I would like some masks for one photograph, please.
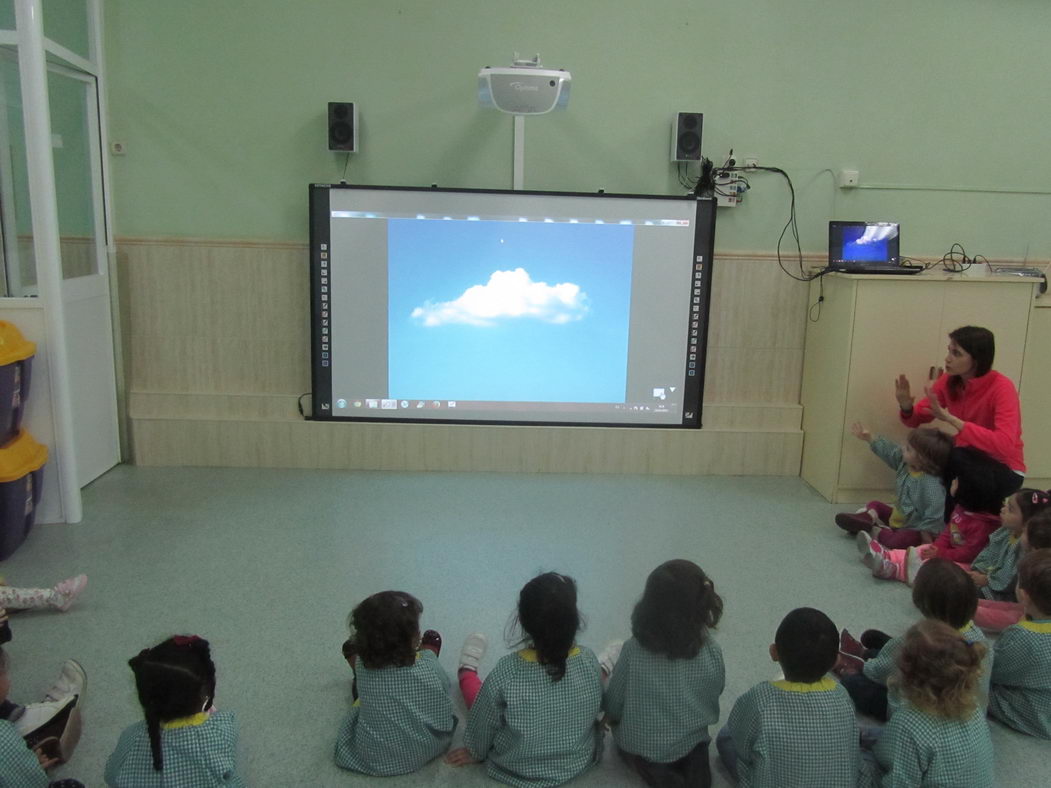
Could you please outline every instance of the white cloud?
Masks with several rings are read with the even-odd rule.
[[[562,324],[581,319],[588,310],[587,296],[578,285],[570,283],[548,284],[544,282],[534,282],[527,271],[520,267],[510,271],[494,271],[485,285],[474,285],[453,301],[434,303],[428,302],[412,311],[411,317],[429,327],[458,323],[481,326],[493,325],[501,319],[528,318],[556,324]]]

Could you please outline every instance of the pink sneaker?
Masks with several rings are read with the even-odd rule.
[[[898,568],[893,562],[886,558],[881,556],[875,556],[871,567],[873,576],[877,578],[888,580],[894,580],[898,579]]]
[[[51,603],[53,607],[62,612],[66,611],[70,608],[74,601],[87,585],[88,579],[86,575],[82,574],[71,578],[67,579],[60,582],[53,587],[53,591],[55,596]]]

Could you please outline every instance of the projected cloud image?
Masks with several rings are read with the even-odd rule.
[[[459,323],[481,326],[494,325],[498,320],[515,319],[533,319],[554,324],[565,323],[583,318],[587,310],[587,296],[577,284],[561,283],[554,285],[533,281],[528,272],[521,267],[510,271],[494,271],[487,283],[470,287],[458,298],[453,301],[434,304],[428,303],[414,309],[411,316],[428,327]]]
[[[388,224],[388,394],[395,399],[416,399],[555,402],[623,402],[625,398],[634,228],[630,226],[553,223],[391,219]]]

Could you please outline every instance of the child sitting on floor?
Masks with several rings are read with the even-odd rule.
[[[432,629],[420,636],[419,621],[424,606],[415,597],[400,591],[385,591],[370,596],[355,607],[349,618],[353,637],[344,644],[343,652],[355,673],[354,690],[355,701],[339,730],[335,750],[335,762],[342,768],[373,776],[390,776],[414,772],[448,749],[456,723],[449,694],[450,681],[438,661],[442,638]]]
[[[989,715],[1018,731],[1051,740],[1051,549],[1040,549],[1028,553],[1019,564],[1017,594],[1025,610],[1026,620],[1004,630],[995,645]]]
[[[880,784],[886,788],[903,788],[907,786],[966,786],[970,788],[991,788],[994,784],[993,749],[989,730],[978,699],[985,645],[965,641],[956,630],[943,622],[928,619],[914,625],[906,634],[897,657],[897,673],[892,680],[904,702],[884,729],[874,748],[874,755],[883,772]]]
[[[741,786],[780,788],[784,786],[853,786],[867,783],[868,774],[862,764],[856,718],[847,692],[833,679],[826,675],[836,662],[838,639],[836,627],[825,614],[812,608],[800,608],[790,612],[781,622],[770,650],[771,658],[783,667],[785,680],[761,682],[737,699],[725,726],[719,733],[716,743],[722,763]]]
[[[145,649],[129,660],[145,719],[125,729],[105,766],[105,783],[112,788],[206,788],[210,786],[244,786],[236,767],[237,728],[233,712],[216,710],[213,706],[216,673],[208,641],[195,635],[176,635],[151,648]]]
[[[1021,560],[1032,549],[1043,549],[1051,546],[1051,495],[1037,491],[1033,495],[1014,502],[1015,509],[1022,512],[1025,523],[1022,529],[1022,537],[1017,540],[1017,560]],[[1015,592],[1018,578],[1016,566],[1009,586],[1004,594],[995,599],[978,598],[978,609],[973,622],[990,633],[997,633],[1025,619],[1025,611]],[[1035,502],[1031,509],[1036,512],[1027,517],[1024,513],[1030,509],[1026,504]],[[1012,496],[1005,506],[1005,510],[1016,497]],[[1008,513],[1002,517],[1009,518],[1014,514]]]
[[[969,564],[987,544],[991,533],[1000,526],[999,513],[1001,503],[991,466],[994,461],[980,451],[966,448],[952,450],[947,474],[953,479],[950,490],[956,502],[948,525],[932,543],[905,549],[890,549],[884,547],[862,531],[857,536],[859,553],[876,578],[901,580],[911,585],[923,561],[936,557],[947,558],[968,568]]]
[[[842,513],[835,516],[836,525],[852,534],[865,530],[886,547],[899,549],[931,542],[944,528],[945,489],[942,480],[952,447],[952,438],[938,430],[921,428],[910,431],[904,445],[899,446],[881,436],[875,437],[860,423],[853,423],[851,430],[854,436],[869,443],[874,454],[895,471],[896,503],[892,506],[880,501],[871,501],[856,513]]]
[[[720,620],[723,604],[712,583],[698,565],[688,560],[671,560],[657,567],[648,577],[643,596],[634,609],[631,620],[633,637],[623,644],[605,693],[606,716],[621,756],[651,787],[678,784],[704,788],[711,784],[708,727],[719,720],[719,698],[726,682],[722,651],[709,632]]]
[[[460,686],[470,713],[463,746],[449,753],[445,762],[458,766],[485,760],[490,778],[517,786],[552,786],[567,782],[596,764],[601,759],[603,736],[596,719],[603,701],[599,662],[591,650],[574,644],[581,624],[575,583],[571,577],[548,572],[532,579],[520,591],[517,620],[524,635],[520,644],[528,647],[502,657],[482,684],[476,672],[487,642],[482,634],[468,636],[461,659]]]
[[[63,760],[50,750],[46,744],[41,744],[31,749],[12,723],[6,719],[0,719],[0,786],[12,786],[12,788],[84,788],[79,781],[68,779],[51,782],[44,771],[56,765]],[[7,702],[11,684],[8,672],[8,659],[6,653],[0,648],[0,703]]]
[[[869,630],[862,634],[860,644],[845,629],[841,634],[840,648],[842,655],[835,670],[858,710],[880,721],[887,720],[900,703],[894,692],[888,690],[890,678],[893,674],[898,653],[904,641],[903,637],[893,638],[877,630]],[[913,603],[924,618],[937,620],[948,625],[961,634],[967,642],[987,644],[986,637],[972,622],[977,606],[977,590],[965,571],[948,559],[932,559],[924,564],[917,574],[912,594]],[[984,706],[989,684],[989,663],[985,661],[981,685]]]

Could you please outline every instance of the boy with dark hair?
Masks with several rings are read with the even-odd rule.
[[[858,727],[849,694],[827,674],[836,662],[839,643],[838,629],[825,614],[812,608],[800,608],[790,612],[781,622],[770,650],[771,659],[781,664],[785,676],[783,680],[761,682],[739,698],[717,740],[720,759],[741,786],[772,787],[832,785],[848,786],[869,784],[869,775],[860,755]]]
[[[1017,595],[1024,608],[1025,618],[1017,624],[1006,628],[995,645],[990,693],[989,714],[1010,727],[1027,734],[1051,740],[1051,549],[1038,549],[1026,555],[1019,564]]]

